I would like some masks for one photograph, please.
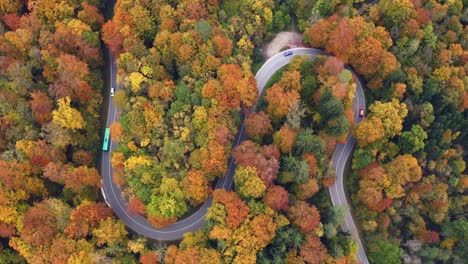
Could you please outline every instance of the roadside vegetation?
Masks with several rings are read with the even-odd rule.
[[[366,119],[355,128],[353,133],[357,140],[352,166],[354,172],[349,187],[356,214],[362,228],[369,254],[369,260],[374,263],[466,263],[467,231],[467,195],[466,153],[468,124],[467,43],[468,36],[466,29],[467,14],[466,4],[461,1],[379,1],[365,16],[346,18],[338,14],[319,21],[306,31],[305,36],[309,44],[327,51],[353,66],[368,82],[369,89],[366,93],[369,104]]]

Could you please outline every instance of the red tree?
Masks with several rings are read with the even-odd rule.
[[[104,23],[104,18],[97,7],[86,2],[83,2],[81,5],[83,9],[83,10],[79,11],[78,14],[78,18],[85,23],[92,26],[94,30],[98,30],[100,26]]]
[[[245,121],[245,126],[247,135],[252,138],[257,139],[259,139],[264,136],[273,132],[273,129],[270,120],[266,114],[262,111],[260,112],[255,112],[251,114],[248,115]]]
[[[103,203],[92,202],[92,203],[81,205],[71,212],[70,220],[67,226],[64,231],[68,236],[76,239],[86,237],[92,230],[94,228],[98,226],[100,222],[112,216],[112,209],[108,207]]]
[[[311,264],[319,264],[324,263],[327,256],[327,251],[325,247],[322,243],[319,238],[312,234],[308,234],[306,237],[304,242],[300,249],[300,254],[304,259],[305,262]]]
[[[23,222],[24,226],[21,234],[21,238],[30,243],[34,246],[37,247],[41,245],[49,243],[59,231],[57,220],[49,209],[45,203],[40,203],[28,209],[25,214]]]
[[[226,221],[229,228],[234,229],[238,227],[247,216],[250,210],[248,206],[237,196],[235,192],[227,192],[223,189],[216,189],[213,193],[213,202],[219,202],[225,205],[227,213]]]
[[[420,234],[415,236],[415,238],[425,243],[434,243],[440,241],[440,236],[438,232],[434,231],[430,231],[426,230]]]
[[[234,150],[232,155],[237,165],[255,167],[259,173],[260,178],[263,180],[264,184],[268,187],[272,185],[277,176],[279,169],[279,164],[278,159],[279,155],[279,151],[276,146],[272,145],[261,147],[255,143],[248,140],[243,142],[238,146]]]
[[[320,216],[319,212],[315,206],[310,206],[307,202],[303,201],[298,201],[294,206],[290,208],[289,213],[290,218],[292,219],[294,224],[298,226],[302,233],[306,233],[311,231],[315,229],[319,226],[320,222]]]
[[[282,187],[282,186],[275,185],[268,188],[268,189],[264,199],[265,204],[269,206],[271,208],[276,211],[282,210],[286,212],[289,210],[289,198],[287,190]]]
[[[147,212],[146,207],[146,205],[138,198],[135,197],[130,199],[127,205],[127,212],[134,215],[137,214],[137,215],[146,216]]]
[[[140,263],[143,264],[157,264],[161,263],[161,257],[159,253],[160,252],[155,252],[151,251],[143,254],[140,256]]]
[[[16,229],[13,225],[4,223],[5,222],[0,222],[0,237],[7,238],[11,238],[12,236],[16,234]]]
[[[42,125],[51,121],[52,119],[52,112],[53,108],[52,105],[52,101],[47,95],[47,94],[41,91],[35,91],[31,93],[31,102],[30,100],[31,108],[35,121]]]
[[[9,14],[5,14],[2,18],[5,24],[13,31],[14,31],[21,27],[21,21],[20,16],[17,15],[19,14],[13,13]]]

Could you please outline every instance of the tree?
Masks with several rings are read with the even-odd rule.
[[[246,132],[248,136],[256,141],[261,141],[262,137],[269,134],[273,132],[273,129],[270,120],[266,114],[262,111],[260,112],[255,112],[251,114],[249,114],[245,120],[245,122]]]
[[[62,234],[59,234],[54,238],[50,248],[46,248],[47,252],[44,258],[49,259],[53,259],[58,263],[67,263],[70,259],[70,262],[79,255],[83,256],[83,257],[91,255],[94,250],[95,250],[92,244],[84,240],[77,241],[73,239],[69,238]]]
[[[127,205],[127,212],[131,214],[137,214],[142,216],[146,216],[147,214],[146,206],[139,198],[133,197],[135,198],[130,198],[130,199]]]
[[[343,224],[345,220],[347,210],[346,206],[333,206],[330,212],[330,223],[336,226]]]
[[[159,252],[160,251],[150,251],[140,255],[140,263],[143,264],[157,264],[161,263],[161,256]]]
[[[270,187],[269,187],[263,200],[264,200],[265,204],[271,208],[276,211],[280,211],[281,210],[285,212],[289,211],[289,195],[287,191],[284,187],[278,185],[274,185]]]
[[[305,240],[303,244],[300,249],[300,254],[304,259],[305,262],[311,264],[316,264],[323,263],[325,260],[327,256],[327,250],[318,237],[311,233],[310,233],[306,235]]]
[[[26,200],[33,196],[41,197],[47,194],[47,191],[43,181],[31,174],[31,166],[27,163],[20,163],[16,161],[7,162],[0,159],[0,177],[1,181],[6,188],[8,190],[14,193],[13,195],[19,200]]]
[[[52,101],[47,95],[47,94],[41,91],[35,91],[31,93],[31,102],[30,100],[31,107],[32,113],[33,111],[34,118],[40,125],[44,125],[46,123],[50,122],[52,119]]]
[[[20,23],[21,23],[20,17],[18,14],[14,13],[9,13],[11,14],[5,14],[3,17],[3,21],[7,27],[8,27],[13,31],[15,31],[21,27]]]
[[[288,251],[292,250],[296,250],[300,248],[303,242],[304,237],[298,229],[289,225],[277,230],[276,236],[266,251],[269,253],[268,260],[276,260],[279,258],[284,259]]]
[[[307,199],[311,197],[319,191],[319,186],[316,179],[308,179],[305,183],[297,184],[293,185],[292,189],[296,195],[297,199],[303,200]]]
[[[360,201],[372,210],[380,212],[391,206],[392,200],[387,198],[384,198],[383,194],[383,190],[389,187],[391,183],[388,179],[388,177],[385,173],[385,170],[377,163],[375,162],[368,165],[359,171],[361,178],[359,185],[358,197]]]
[[[263,182],[258,175],[257,170],[253,167],[246,167],[238,166],[235,173],[234,178],[235,185],[236,187],[236,191],[241,197],[246,198],[261,198],[264,194],[266,187]]]
[[[373,116],[365,119],[361,122],[356,125],[353,133],[360,147],[364,147],[370,144],[380,140],[384,138],[385,134],[385,130],[383,125],[381,119]]]
[[[303,184],[307,182],[310,176],[310,168],[307,162],[308,161],[298,159],[295,157],[290,155],[283,158],[283,160],[284,166],[286,171],[290,172],[294,175],[293,182],[297,184]]]
[[[252,167],[256,168],[258,173],[260,177],[263,181],[266,187],[271,186],[276,178],[279,170],[279,161],[278,163],[279,152],[277,148],[273,145],[265,146],[261,147],[252,141],[246,140],[236,147],[233,152],[233,157],[236,164],[246,167]]]
[[[294,146],[294,152],[298,155],[302,155],[308,153],[314,154],[317,157],[321,157],[325,152],[325,142],[320,137],[313,135],[313,129],[305,129],[296,135]]]
[[[14,225],[3,223],[5,222],[0,222],[0,237],[5,238],[10,238],[14,235],[16,234],[16,229]]]
[[[457,220],[444,222],[442,225],[442,236],[456,240],[462,240],[467,238],[468,236],[468,222],[464,219],[459,219]]]
[[[372,23],[368,23],[360,16],[351,19],[347,18],[340,19],[336,14],[326,19],[322,19],[308,28],[304,34],[305,42],[314,47],[325,49],[330,53],[335,55],[345,63],[349,63],[354,66],[357,72],[361,74],[369,80],[368,86],[372,89],[381,88],[385,78],[400,66],[394,55],[386,50],[392,45],[392,41],[388,33],[381,27],[375,27]]]
[[[185,198],[189,201],[192,206],[196,206],[204,202],[208,197],[211,192],[211,187],[210,189],[209,183],[203,172],[198,170],[190,170],[180,184],[182,189],[184,193]]]
[[[114,56],[118,56],[122,51],[123,49],[123,45],[124,37],[120,31],[121,27],[121,25],[115,21],[114,20],[110,20],[103,25],[102,30],[103,34],[102,38],[105,43],[109,46],[109,48]]]
[[[200,35],[203,42],[206,42],[210,37],[212,33],[212,29],[209,23],[209,22],[204,19],[200,19],[195,25],[195,31],[197,31]]]
[[[320,14],[322,16],[328,16],[332,14],[335,10],[336,7],[339,3],[340,2],[336,0],[332,1],[318,0],[320,1],[317,1],[313,9],[313,10],[317,10]]]
[[[275,83],[272,87],[267,90],[264,98],[268,104],[267,108],[267,112],[273,122],[276,123],[278,122],[288,114],[290,107],[296,103],[300,98],[300,94],[295,90],[288,91],[286,90],[278,84]]]
[[[280,129],[273,134],[273,137],[274,143],[278,148],[281,152],[286,154],[291,152],[293,147],[294,142],[295,140],[296,132],[287,125],[283,125]]]
[[[336,236],[338,232],[335,226],[336,225],[330,224],[332,223],[328,223],[324,225],[324,232],[326,237],[330,239],[335,237]]]
[[[397,245],[383,240],[377,240],[369,245],[369,252],[368,256],[370,261],[374,263],[391,264],[398,264],[402,262],[400,258],[404,251]]]
[[[59,162],[50,162],[44,167],[43,172],[43,176],[51,181],[59,183],[64,184],[66,179],[69,177],[69,171],[71,170],[71,166],[69,164],[65,164],[65,165]]]
[[[117,142],[118,143],[121,141],[122,137],[124,134],[124,130],[121,124],[117,122],[113,122],[109,127],[110,131],[110,135],[113,141]]]
[[[243,221],[247,216],[250,210],[248,206],[233,192],[227,192],[223,189],[216,189],[213,193],[213,203],[220,203],[224,205],[226,209],[227,215],[225,219],[227,226],[231,229],[236,229]]]
[[[87,166],[89,167],[94,160],[93,159],[93,155],[91,152],[83,150],[78,150],[74,152],[73,155],[72,159],[75,164],[80,165]]]
[[[301,72],[297,70],[291,70],[283,72],[282,76],[278,84],[282,87],[284,91],[295,91],[300,92],[302,88],[301,83]]]
[[[399,26],[401,25],[415,14],[415,8],[410,0],[399,0],[395,1],[383,0],[378,3],[375,8],[377,10],[380,12],[382,21],[384,25],[385,25],[389,28],[392,26]]]
[[[404,131],[399,139],[399,146],[403,153],[407,153],[411,154],[425,147],[424,140],[428,139],[427,138],[427,134],[420,125],[412,125],[411,131]]]
[[[100,203],[93,202],[89,203],[85,203],[79,206],[71,212],[70,220],[67,226],[64,231],[64,233],[73,238],[82,238],[87,236],[91,232],[93,228],[97,227],[102,221],[112,216],[112,208],[107,207],[105,203]]]
[[[64,183],[66,188],[70,188],[77,193],[82,191],[86,186],[93,187],[97,188],[101,186],[100,181],[101,178],[98,172],[95,168],[90,168],[86,166],[82,166],[75,168],[68,173],[69,177],[66,177]]]
[[[52,112],[53,116],[53,121],[58,123],[63,127],[68,128],[72,130],[81,129],[85,127],[85,122],[80,112],[70,106],[70,98],[68,97],[58,99],[58,109]]]
[[[315,229],[319,226],[320,222],[320,215],[316,207],[310,205],[306,202],[302,201],[297,201],[295,205],[290,208],[289,212],[289,216],[292,220],[294,224],[298,226],[302,233],[306,233],[311,231]]]
[[[357,35],[356,29],[353,26],[349,19],[342,19],[338,24],[335,30],[331,31],[328,36],[329,38],[329,46],[327,47],[327,51],[332,52],[341,60],[346,63],[349,62],[350,57],[351,57],[353,52],[356,47]],[[362,22],[358,20],[354,22]]]
[[[316,155],[310,154],[305,154],[303,157],[306,162],[308,163],[310,170],[310,176],[313,177],[317,176],[318,170],[317,160],[315,156]]]
[[[93,30],[97,31],[104,23],[104,18],[97,7],[86,2],[82,2],[81,5],[83,9],[83,10],[79,11],[77,17],[82,21],[87,24],[91,26]]]
[[[179,186],[179,183],[176,179],[164,177],[163,179],[158,193],[151,195],[151,201],[148,205],[148,211],[149,215],[153,215],[163,217],[161,218],[169,219],[182,216],[187,210],[187,206],[185,202],[183,193]]]
[[[212,39],[212,40],[216,54],[217,56],[222,57],[226,57],[230,55],[232,51],[232,44],[231,40],[221,35],[215,35]]]
[[[36,247],[49,243],[58,232],[59,231],[57,223],[57,220],[54,216],[49,210],[45,202],[41,202],[30,208],[28,210],[25,214],[23,222],[24,227],[21,233],[21,238]]]
[[[4,0],[0,1],[0,15],[8,14],[11,13],[15,13],[21,10],[21,9],[24,4],[21,0]]]
[[[385,165],[385,169],[392,183],[401,184],[405,184],[408,182],[415,182],[422,178],[422,172],[417,160],[417,159],[410,155],[407,154],[399,156],[387,164]]]
[[[226,174],[228,168],[227,161],[228,157],[227,153],[226,146],[222,144],[216,140],[210,140],[208,143],[208,148],[201,148],[204,157],[205,157],[202,161],[202,167],[205,174],[209,179],[213,179],[216,177],[222,176]],[[229,134],[230,133],[226,134],[226,138],[229,138]]]
[[[264,214],[259,215],[254,217],[249,224],[250,229],[252,230],[252,234],[256,239],[256,249],[258,250],[263,248],[267,246],[274,237],[276,232],[276,225],[271,217]]]
[[[244,78],[242,70],[237,64],[223,64],[218,69],[217,73],[219,80],[215,79],[211,79],[202,87],[202,96],[206,98],[214,98],[222,109],[231,110],[239,110],[242,102],[247,107],[252,106],[256,101],[258,92],[255,80],[252,76],[247,76]]]
[[[406,104],[402,103],[395,99],[391,100],[393,101],[387,103],[383,103],[379,101],[377,101],[368,108],[371,112],[370,116],[375,116],[381,120],[387,138],[391,138],[401,133],[403,120],[407,116],[408,112]]]
[[[301,121],[305,116],[305,109],[302,104],[301,101],[296,101],[289,109],[287,114],[286,119],[285,125],[290,127],[291,128],[296,131],[300,130],[301,126]]]
[[[64,127],[60,124],[56,122],[49,122],[51,123],[46,123],[42,128],[43,133],[44,131],[44,137],[47,142],[48,143],[56,147],[64,149],[67,145],[71,145],[74,144],[72,140],[72,136],[70,133],[69,129],[68,129]]]

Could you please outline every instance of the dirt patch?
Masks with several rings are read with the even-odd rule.
[[[297,32],[279,32],[273,40],[266,44],[263,48],[263,54],[266,59],[267,59],[278,53],[283,50],[291,48],[301,47],[305,46],[303,44],[303,35]]]

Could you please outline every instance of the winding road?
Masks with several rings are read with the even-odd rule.
[[[212,202],[211,196],[198,210],[188,217],[164,228],[157,229],[151,226],[145,218],[138,215],[129,214],[126,210],[125,202],[122,198],[121,191],[117,185],[113,183],[110,157],[113,149],[117,148],[117,144],[111,140],[108,152],[102,152],[101,174],[103,178],[103,192],[106,202],[114,211],[119,218],[131,229],[137,233],[150,238],[165,241],[169,241],[180,240],[185,232],[195,231],[202,227],[206,213]],[[348,136],[346,144],[339,144],[336,149],[332,159],[333,164],[336,170],[336,180],[334,185],[329,188],[330,195],[334,206],[345,206],[349,208],[343,185],[343,174],[346,163],[352,153],[355,142],[353,136]],[[261,94],[270,77],[278,70],[289,63],[293,57],[299,55],[314,58],[319,55],[328,55],[320,50],[308,48],[295,48],[287,51],[293,51],[293,55],[285,57],[282,53],[277,54],[266,61],[255,76],[259,92]],[[354,222],[349,210],[347,208],[345,222],[342,226],[343,230],[350,233],[357,242],[359,246],[358,258],[360,262],[365,264],[369,263]],[[365,109],[365,100],[362,85],[358,78],[354,74],[357,85],[356,94],[354,102],[355,123],[361,122],[362,118],[358,116],[359,109]],[[216,188],[223,188],[227,190],[231,190],[233,183],[233,177],[236,166],[230,157],[228,171],[225,177],[218,179],[216,184]],[[108,109],[106,125],[107,127],[118,118],[118,111],[112,99],[110,100]],[[111,86],[118,90],[118,86],[116,80],[117,69],[114,59],[110,53],[109,57],[110,63],[110,76]],[[244,126],[243,124],[239,132],[232,147],[236,146],[245,139]]]

